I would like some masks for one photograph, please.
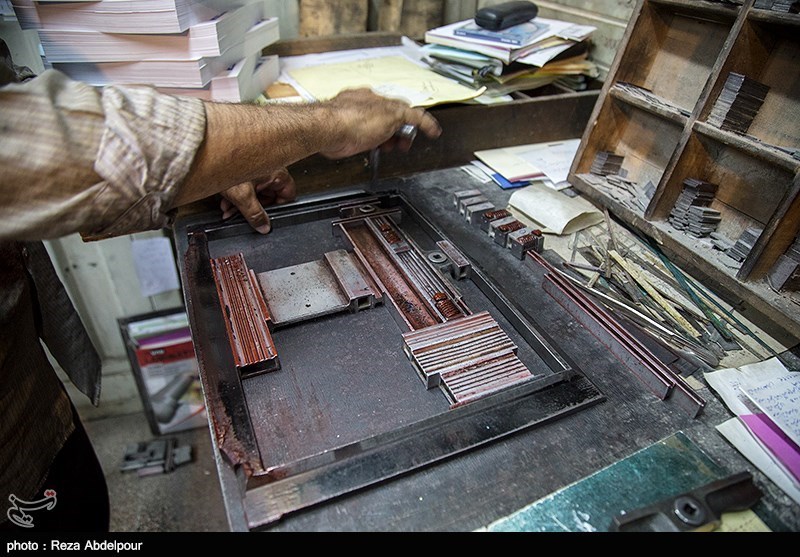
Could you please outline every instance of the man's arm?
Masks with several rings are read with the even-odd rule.
[[[390,142],[396,130],[405,124],[415,125],[429,137],[438,137],[441,131],[435,119],[424,110],[412,108],[405,103],[380,97],[367,89],[345,91],[330,101],[300,105],[273,105],[265,106],[206,103],[206,131],[205,138],[187,178],[180,188],[174,202],[176,206],[204,198],[241,183],[262,180],[274,170],[288,166],[317,152],[331,158],[341,158],[353,155]]]
[[[414,124],[431,137],[439,136],[439,127],[433,116],[398,101],[387,100],[365,90],[344,92],[330,101],[300,105],[259,107],[254,105],[202,103],[199,99],[169,97],[152,89],[116,86],[97,90],[50,69],[34,80],[0,88],[0,235],[0,239],[36,240],[78,232],[100,238],[169,226],[171,209],[246,182],[256,183],[280,169],[316,152],[333,158],[349,156],[379,145],[392,146],[392,134],[405,123]]]

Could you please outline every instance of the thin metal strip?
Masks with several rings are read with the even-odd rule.
[[[651,353],[637,338],[633,336],[602,308],[582,293],[539,255],[531,252],[528,256],[548,270],[543,286],[547,292],[551,294],[598,338],[601,330],[605,332],[604,344],[645,384],[662,400],[673,399],[695,419],[705,407],[705,402],[685,381]]]
[[[482,399],[455,408],[444,414],[380,436],[362,441],[300,462],[270,470],[264,478],[267,483],[256,487],[259,478],[252,478],[253,487],[246,492],[244,500],[245,511],[249,528],[254,529],[268,525],[289,514],[421,467],[456,455],[518,431],[543,424],[578,411],[606,399],[584,376],[577,376],[573,381],[564,381],[557,378],[529,381],[494,394],[492,400]]]

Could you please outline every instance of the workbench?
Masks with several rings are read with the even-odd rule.
[[[697,390],[706,403],[700,415],[694,418],[672,400],[660,400],[542,287],[543,271],[515,257],[465,220],[453,206],[453,192],[478,188],[498,209],[506,206],[512,191],[477,181],[459,168],[473,159],[475,150],[582,137],[598,95],[598,87],[580,93],[548,89],[507,104],[434,107],[444,132],[437,142],[419,136],[408,154],[383,154],[378,182],[371,182],[368,152],[336,162],[315,155],[290,167],[301,194],[295,204],[269,209],[274,227],[267,237],[253,232],[240,216],[222,223],[217,205],[207,200],[182,209],[175,222],[174,235],[184,293],[211,422],[211,435],[227,519],[233,531],[475,531],[679,432],[729,474],[748,470],[764,496],[753,508],[773,531],[800,530],[800,508],[714,430],[732,415],[708,387]],[[490,306],[499,299],[524,315],[577,373],[572,381],[554,381],[557,405],[545,389],[530,394],[525,409],[508,405],[453,424],[436,438],[437,430],[422,428],[418,463],[407,442],[370,460],[372,434],[403,424],[405,408],[393,399],[393,391],[422,386],[413,373],[388,375],[381,363],[412,368],[401,351],[398,330],[382,306],[348,316],[354,329],[326,326],[325,318],[282,337],[277,344],[283,372],[293,374],[277,387],[266,379],[248,378],[244,388],[232,361],[208,258],[242,251],[255,271],[319,259],[321,251],[336,248],[329,222],[303,217],[304,208],[377,194],[400,196],[468,259],[478,274],[487,277],[500,295],[481,293],[464,284],[465,297]],[[395,44],[400,38],[371,34],[367,37],[280,41],[270,53],[282,55]],[[280,484],[280,473],[298,479],[283,492],[267,494],[269,483],[250,489],[248,475],[261,466]],[[417,398],[420,417],[440,420],[438,391]],[[314,392],[304,374],[331,372],[331,392]],[[505,429],[495,436],[474,431],[483,418]],[[278,506],[286,511],[281,517],[263,520],[264,508]],[[322,448],[298,466],[274,466]],[[383,382],[377,396],[367,384],[371,372]],[[335,477],[338,462],[355,463],[340,478]],[[557,264],[559,256],[546,248],[542,257]],[[361,487],[350,475],[367,478]],[[407,465],[393,468],[395,457]]]
[[[708,402],[699,417],[693,418],[669,400],[659,400],[594,337],[541,288],[542,275],[493,242],[479,228],[469,225],[453,207],[452,192],[477,187],[499,208],[507,204],[510,191],[476,181],[456,166],[384,179],[377,184],[378,191],[400,192],[448,237],[477,268],[491,277],[514,305],[522,309],[580,369],[605,399],[543,424],[517,432],[402,475],[292,513],[264,528],[277,531],[386,530],[409,531],[469,531],[478,529],[680,430],[723,468],[733,473],[748,469],[765,495],[754,509],[773,530],[796,531],[800,525],[800,509],[716,432],[714,426],[730,418],[730,413],[708,388],[698,392]],[[219,453],[219,437],[212,432],[222,492],[232,530],[249,530],[243,506],[243,479]],[[256,426],[280,429],[285,436],[307,436],[310,443],[325,435],[325,414],[335,403],[363,405],[363,413],[369,416],[369,402],[362,399],[358,388],[352,388],[337,401],[320,400],[314,422],[298,425],[299,432],[289,423]],[[178,218],[175,228],[184,289],[194,272],[186,266],[187,231],[219,225],[217,211],[209,209]],[[228,248],[277,249],[278,243],[292,241],[280,235],[280,224],[267,238],[248,231],[244,221],[227,234],[239,239]],[[265,409],[276,395],[284,405],[293,403],[290,393],[248,391],[247,406]],[[195,343],[209,350],[229,350],[227,339],[195,337]],[[371,358],[361,339],[352,338],[348,349],[353,358]],[[324,327],[316,327],[307,339],[307,347],[324,338]],[[192,321],[192,300],[187,300],[193,332],[203,331],[205,326]],[[296,260],[307,258],[302,242],[298,242]],[[315,194],[299,199],[301,203],[328,194]],[[544,257],[558,259],[558,255],[545,249]],[[344,362],[336,369],[345,374],[349,364]],[[210,408],[220,401],[206,399]],[[367,311],[358,319],[372,319]],[[370,186],[363,182],[354,191]]]

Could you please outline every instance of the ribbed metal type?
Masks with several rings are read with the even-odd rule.
[[[243,375],[280,369],[277,351],[269,330],[270,315],[254,273],[247,268],[243,255],[241,253],[234,255],[210,259],[215,282],[235,364]]]
[[[452,405],[460,405],[532,377],[531,373],[516,355],[517,347],[488,312],[482,312],[441,324],[403,334],[404,349],[428,389],[439,385]]]

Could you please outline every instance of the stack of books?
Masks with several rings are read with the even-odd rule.
[[[596,27],[537,17],[529,21],[498,31],[487,30],[477,25],[473,19],[465,20],[428,30],[424,37],[426,45],[422,47],[423,59],[436,72],[475,88],[486,87],[488,96],[498,96],[517,91],[532,90],[555,82],[575,90],[586,88],[588,78],[599,76],[598,68],[588,57],[590,38]]]
[[[44,0],[11,0],[15,10],[37,29],[47,65],[83,82],[97,86],[114,84],[151,85],[166,93],[188,95],[216,101],[245,102],[254,100],[279,76],[278,56],[262,57],[262,50],[279,39],[278,17],[269,17],[267,0],[127,0],[72,0],[56,2]]]

